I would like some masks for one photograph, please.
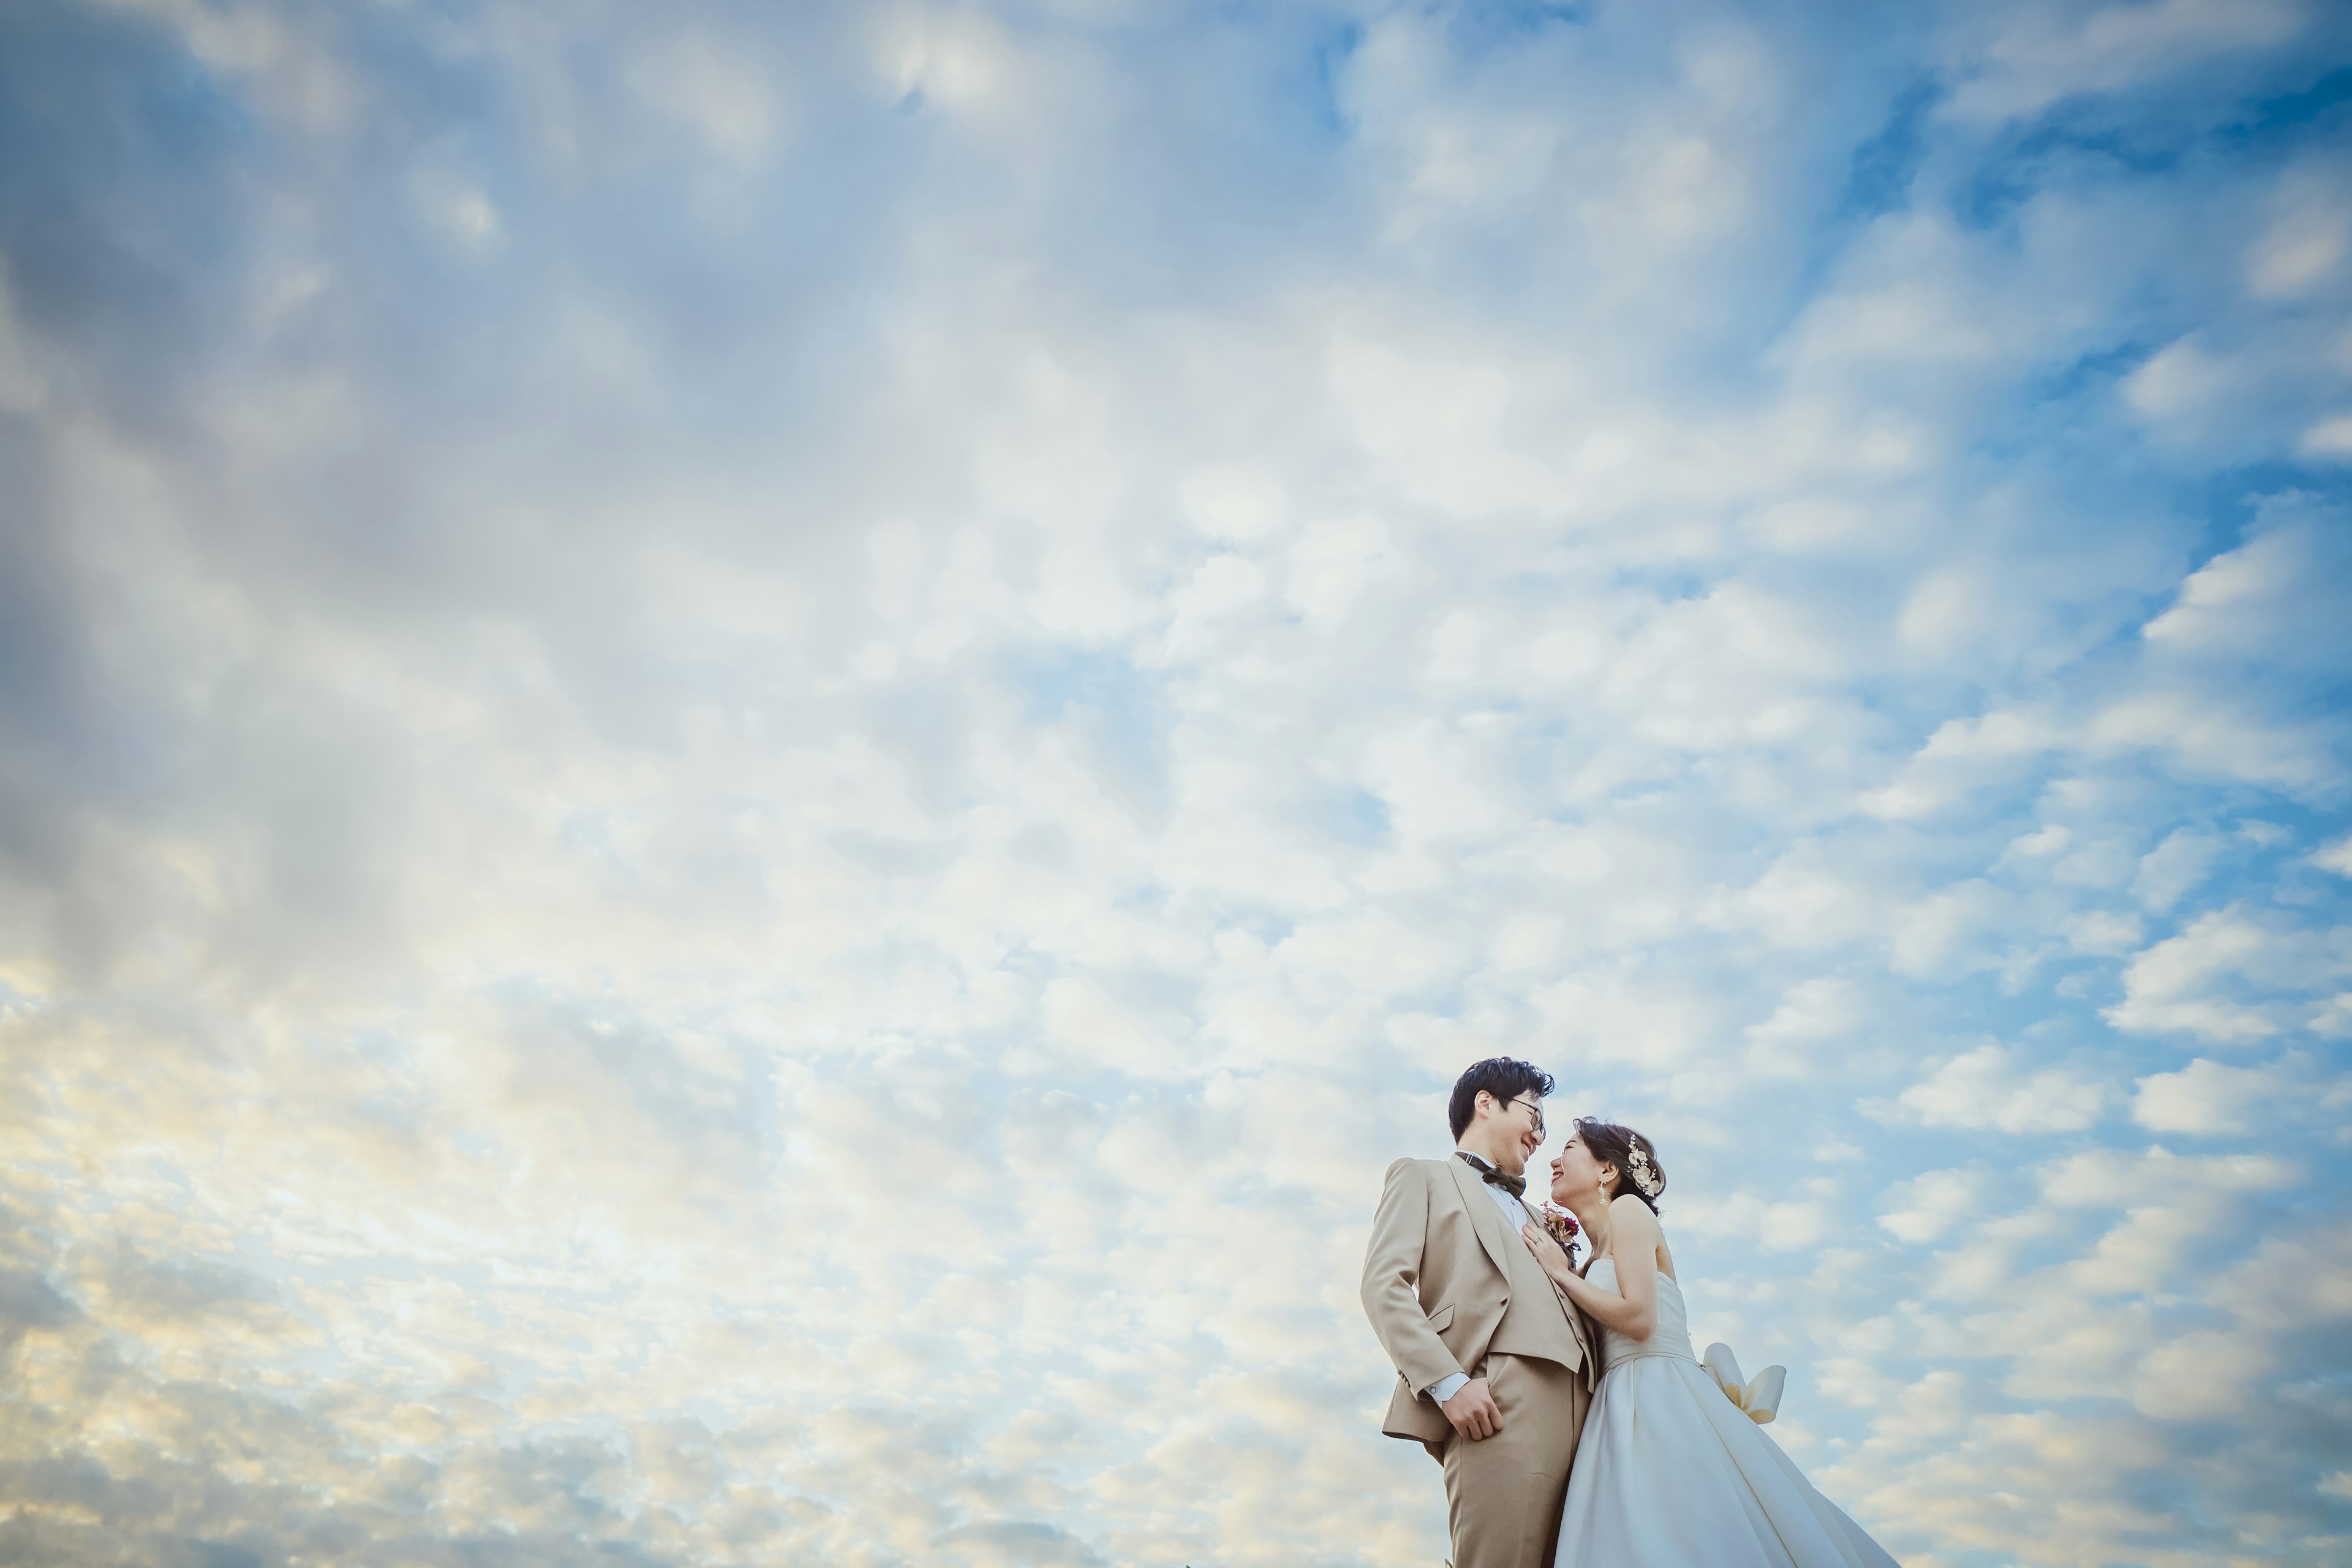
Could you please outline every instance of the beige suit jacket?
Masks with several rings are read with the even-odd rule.
[[[1389,1435],[1441,1446],[1453,1431],[1441,1409],[1422,1392],[1456,1372],[1474,1374],[1490,1352],[1550,1361],[1581,1374],[1589,1393],[1598,1373],[1586,1321],[1542,1269],[1486,1190],[1477,1173],[1460,1159],[1425,1160],[1404,1158],[1389,1166],[1366,1257],[1360,1296],[1372,1327],[1400,1374],[1381,1429]]]

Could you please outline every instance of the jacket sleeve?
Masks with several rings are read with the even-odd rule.
[[[1444,1378],[1464,1371],[1424,1315],[1417,1288],[1428,1224],[1429,1194],[1427,1179],[1419,1163],[1405,1157],[1389,1166],[1367,1253],[1361,1286],[1361,1300],[1375,1333],[1392,1362],[1417,1394]]]

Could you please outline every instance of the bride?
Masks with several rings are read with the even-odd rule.
[[[1647,1568],[1897,1568],[1894,1559],[1810,1485],[1782,1450],[1726,1395],[1691,1352],[1682,1291],[1654,1209],[1664,1178],[1650,1141],[1628,1128],[1582,1117],[1552,1165],[1551,1198],[1574,1213],[1594,1253],[1581,1276],[1547,1230],[1531,1222],[1522,1236],[1549,1275],[1604,1331],[1602,1376],[1578,1447],[1559,1534],[1558,1563]]]

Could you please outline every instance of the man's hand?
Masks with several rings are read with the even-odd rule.
[[[1491,1395],[1487,1381],[1483,1377],[1474,1377],[1444,1402],[1441,1409],[1456,1432],[1470,1441],[1480,1441],[1496,1434],[1500,1428],[1499,1411]]]

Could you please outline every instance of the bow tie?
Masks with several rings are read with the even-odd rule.
[[[1507,1191],[1515,1199],[1523,1197],[1527,1184],[1524,1176],[1514,1176],[1504,1173],[1481,1158],[1465,1151],[1457,1151],[1457,1157],[1480,1173],[1483,1182]]]

